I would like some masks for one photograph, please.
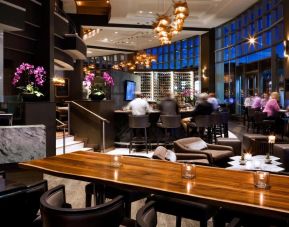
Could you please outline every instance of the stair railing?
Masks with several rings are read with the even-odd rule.
[[[63,122],[57,119],[56,118],[56,122],[60,125],[57,125],[57,129],[62,129],[63,131],[63,154],[65,154],[65,148],[66,150],[65,145],[65,135],[66,131],[65,131],[67,126],[68,125]]]
[[[70,128],[71,130],[70,123],[70,104],[72,104],[76,106],[89,113],[98,119],[101,120],[102,124],[102,142],[103,152],[105,152],[105,123],[109,124],[110,122],[108,120],[93,112],[81,105],[74,101],[66,101],[67,104],[68,102],[68,131],[70,135]]]

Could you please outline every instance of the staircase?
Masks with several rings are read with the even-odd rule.
[[[75,140],[75,137],[71,135],[67,134],[65,136],[65,153],[70,153],[76,151],[93,151],[93,148],[85,147],[85,143],[83,141],[79,140]],[[56,155],[64,154],[63,153],[63,136],[62,132],[57,132],[56,135]]]

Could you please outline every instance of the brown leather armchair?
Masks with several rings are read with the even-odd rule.
[[[223,167],[226,166],[228,161],[231,156],[234,156],[233,149],[233,148],[229,146],[210,144],[205,143],[201,138],[197,137],[189,137],[191,138],[186,138],[178,140],[174,142],[174,150],[176,154],[178,162],[180,160],[190,160],[197,163],[199,162],[203,163],[205,159],[209,165],[214,165]]]

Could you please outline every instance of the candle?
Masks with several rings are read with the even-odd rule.
[[[268,172],[256,171],[254,177],[254,183],[257,188],[265,189],[269,187],[269,174]]]
[[[275,143],[275,141],[276,137],[274,135],[270,135],[269,137],[268,135],[268,143]]]
[[[186,164],[188,163],[182,165],[182,177],[187,179],[191,179],[195,177],[195,165],[193,164]]]
[[[248,162],[248,160],[252,160],[252,154],[250,153],[245,153],[244,157],[246,161],[247,160]]]

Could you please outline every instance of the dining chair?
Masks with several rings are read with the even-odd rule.
[[[124,217],[124,200],[122,196],[118,196],[110,201],[103,204],[98,205],[94,207],[84,208],[77,208],[73,209],[70,205],[66,203],[65,189],[64,185],[60,185],[56,187],[49,190],[42,195],[40,199],[40,206],[42,219],[43,223],[43,227],[54,227],[58,226],[81,227],[118,227],[121,223]]]
[[[157,225],[157,215],[154,205],[155,207],[155,202],[151,201],[149,202],[148,202],[142,207],[137,211],[136,218],[136,227],[156,227]]]

